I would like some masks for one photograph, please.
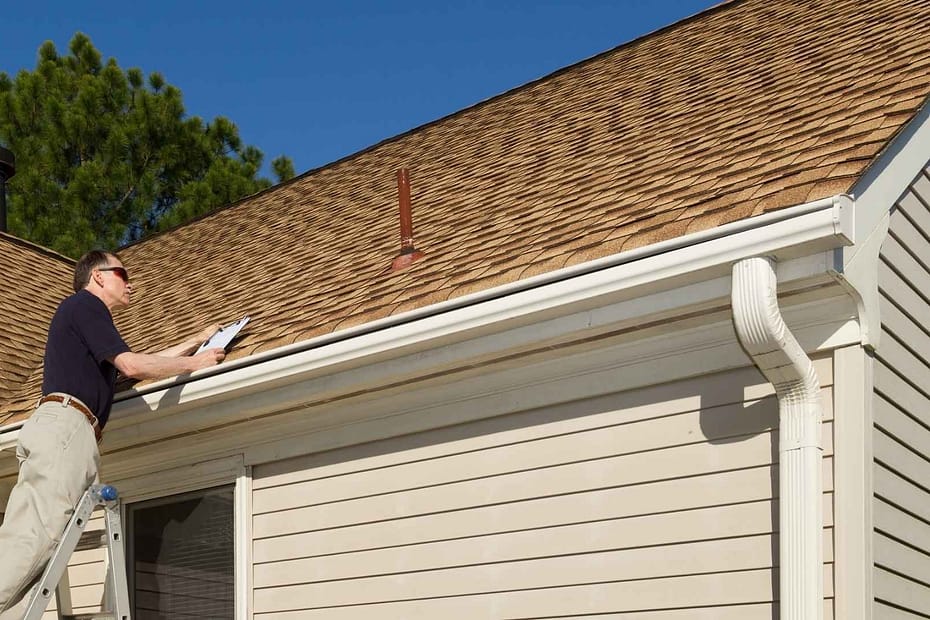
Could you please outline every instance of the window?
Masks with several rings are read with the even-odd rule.
[[[234,547],[234,486],[222,487],[127,505],[127,519],[129,530],[129,576],[133,607],[133,617],[139,620],[170,619],[182,620],[232,618],[235,610]]]

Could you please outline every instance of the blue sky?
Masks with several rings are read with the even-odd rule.
[[[291,155],[298,173],[329,163],[386,139],[541,77],[715,5],[718,0],[489,0],[327,1],[282,1],[248,2],[203,0],[126,3],[52,0],[48,2],[5,2],[0,10],[0,69],[10,74],[34,68],[37,49],[44,40],[52,40],[62,53],[75,32],[86,32],[105,58],[114,57],[123,68],[140,67],[146,74],[157,70],[182,91],[187,112],[208,120],[224,114],[237,124],[243,139],[265,151],[266,163],[279,154]]]

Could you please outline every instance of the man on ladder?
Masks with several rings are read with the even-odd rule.
[[[114,326],[111,311],[129,306],[132,290],[128,273],[116,254],[95,249],[81,257],[74,269],[74,294],[62,301],[51,322],[45,351],[42,399],[20,431],[16,454],[20,463],[18,480],[10,495],[0,534],[0,620],[22,620],[30,590],[42,572],[84,492],[97,480],[99,461],[98,443],[110,412],[117,372],[135,379],[158,379],[186,373],[218,364],[225,357],[224,349],[210,349],[194,356],[189,355],[218,328],[213,326],[174,347],[151,355],[131,352]]]

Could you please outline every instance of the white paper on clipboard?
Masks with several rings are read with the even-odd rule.
[[[210,339],[202,344],[195,353],[195,355],[212,348],[221,348],[225,349],[241,330],[250,320],[250,316],[245,316],[238,321],[222,327],[211,336]]]

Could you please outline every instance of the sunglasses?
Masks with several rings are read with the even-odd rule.
[[[99,271],[111,271],[121,279],[127,284],[129,283],[129,275],[127,270],[123,267],[106,267],[102,268],[98,268]]]

